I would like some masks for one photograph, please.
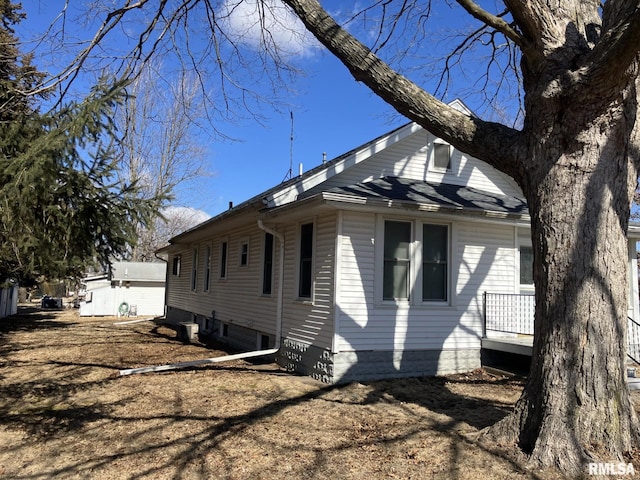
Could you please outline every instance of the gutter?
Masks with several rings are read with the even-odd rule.
[[[263,224],[262,219],[258,219],[258,227],[262,230],[278,239],[280,245],[279,260],[278,294],[277,300],[276,317],[275,348],[279,349],[281,340],[283,300],[284,274],[284,255],[285,251],[284,236],[281,234]]]
[[[283,290],[284,282],[284,236],[263,224],[261,219],[258,219],[258,227],[262,230],[272,235],[277,238],[280,244],[279,267],[279,277],[275,334],[275,344],[274,348],[265,350],[260,350],[198,360],[181,362],[171,364],[155,366],[135,368],[120,370],[118,375],[123,376],[142,373],[157,372],[171,370],[208,364],[225,362],[248,358],[272,355],[280,350],[282,322]]]

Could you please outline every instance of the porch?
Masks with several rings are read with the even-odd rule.
[[[502,353],[502,360],[512,363],[519,360],[523,362],[522,357],[531,357],[534,337],[534,323],[535,297],[531,294],[508,294],[484,292],[483,297],[483,328],[481,346],[483,353],[483,365],[485,359],[498,358]],[[635,374],[634,368],[638,367],[638,374],[640,378],[640,323],[628,316],[627,345],[627,355],[630,361],[629,372]],[[640,379],[633,376],[629,378],[629,383],[638,384],[633,388],[640,388]]]

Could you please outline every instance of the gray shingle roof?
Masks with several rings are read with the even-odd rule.
[[[397,177],[384,177],[371,181],[348,186],[337,187],[327,190],[328,193],[339,194],[367,198],[411,202],[418,204],[441,206],[447,208],[481,210],[502,213],[528,215],[528,209],[525,200],[515,197],[495,194],[470,187],[447,184],[435,184],[424,181],[406,179]]]

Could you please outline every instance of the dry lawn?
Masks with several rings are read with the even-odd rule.
[[[330,386],[283,372],[275,364],[238,361],[179,371],[120,376],[119,369],[212,357],[225,354],[215,347],[178,342],[174,331],[149,321],[117,326],[115,318],[80,318],[75,311],[47,312],[22,309],[18,316],[0,321],[0,478],[15,479],[281,479],[335,478],[340,479],[558,479],[553,473],[528,471],[507,446],[482,445],[474,440],[474,433],[504,417],[519,396],[523,385],[516,379],[494,376],[484,372],[441,378],[421,378]]]

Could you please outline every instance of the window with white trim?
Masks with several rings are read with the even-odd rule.
[[[533,286],[534,282],[533,277],[533,246],[525,246],[521,245],[519,249],[520,277],[520,286]]]
[[[172,275],[174,276],[178,276],[180,275],[181,261],[181,255],[176,255],[173,257],[172,264]]]
[[[314,232],[314,223],[308,223],[300,226],[299,262],[299,270],[298,293],[298,298],[312,298],[313,273],[313,254]]]
[[[410,269],[411,223],[398,221],[385,221],[384,228],[384,249],[383,272],[383,300],[409,300],[409,283]]]
[[[193,248],[192,259],[191,284],[191,289],[192,291],[196,291],[197,287],[197,278],[198,256],[198,248],[194,249]]]
[[[448,301],[449,270],[448,253],[449,237],[447,225],[437,224],[423,224],[422,231],[422,297],[423,301]]]
[[[426,223],[418,220],[380,219],[378,226],[377,268],[383,270],[376,274],[377,282],[376,290],[378,299],[384,302],[408,302],[416,305],[425,304],[451,304],[451,286],[452,282],[451,265],[451,225],[444,223]]]
[[[262,288],[262,295],[269,295],[272,293],[273,273],[273,267],[274,237],[272,234],[265,232],[264,237],[263,267]]]
[[[228,242],[224,240],[221,244],[220,253],[220,270],[219,274],[221,279],[225,279],[227,276],[227,271],[228,249]]]
[[[437,142],[434,142],[433,147],[433,161],[432,165],[434,170],[445,171],[451,171],[452,168],[451,163],[451,147],[449,144]]]
[[[204,275],[203,290],[208,293],[210,286],[211,263],[211,247],[209,244],[206,248],[205,259],[205,270]]]
[[[249,257],[249,244],[248,240],[247,240],[240,242],[240,250],[239,255],[240,253],[239,264],[242,268],[243,267],[248,265]]]

